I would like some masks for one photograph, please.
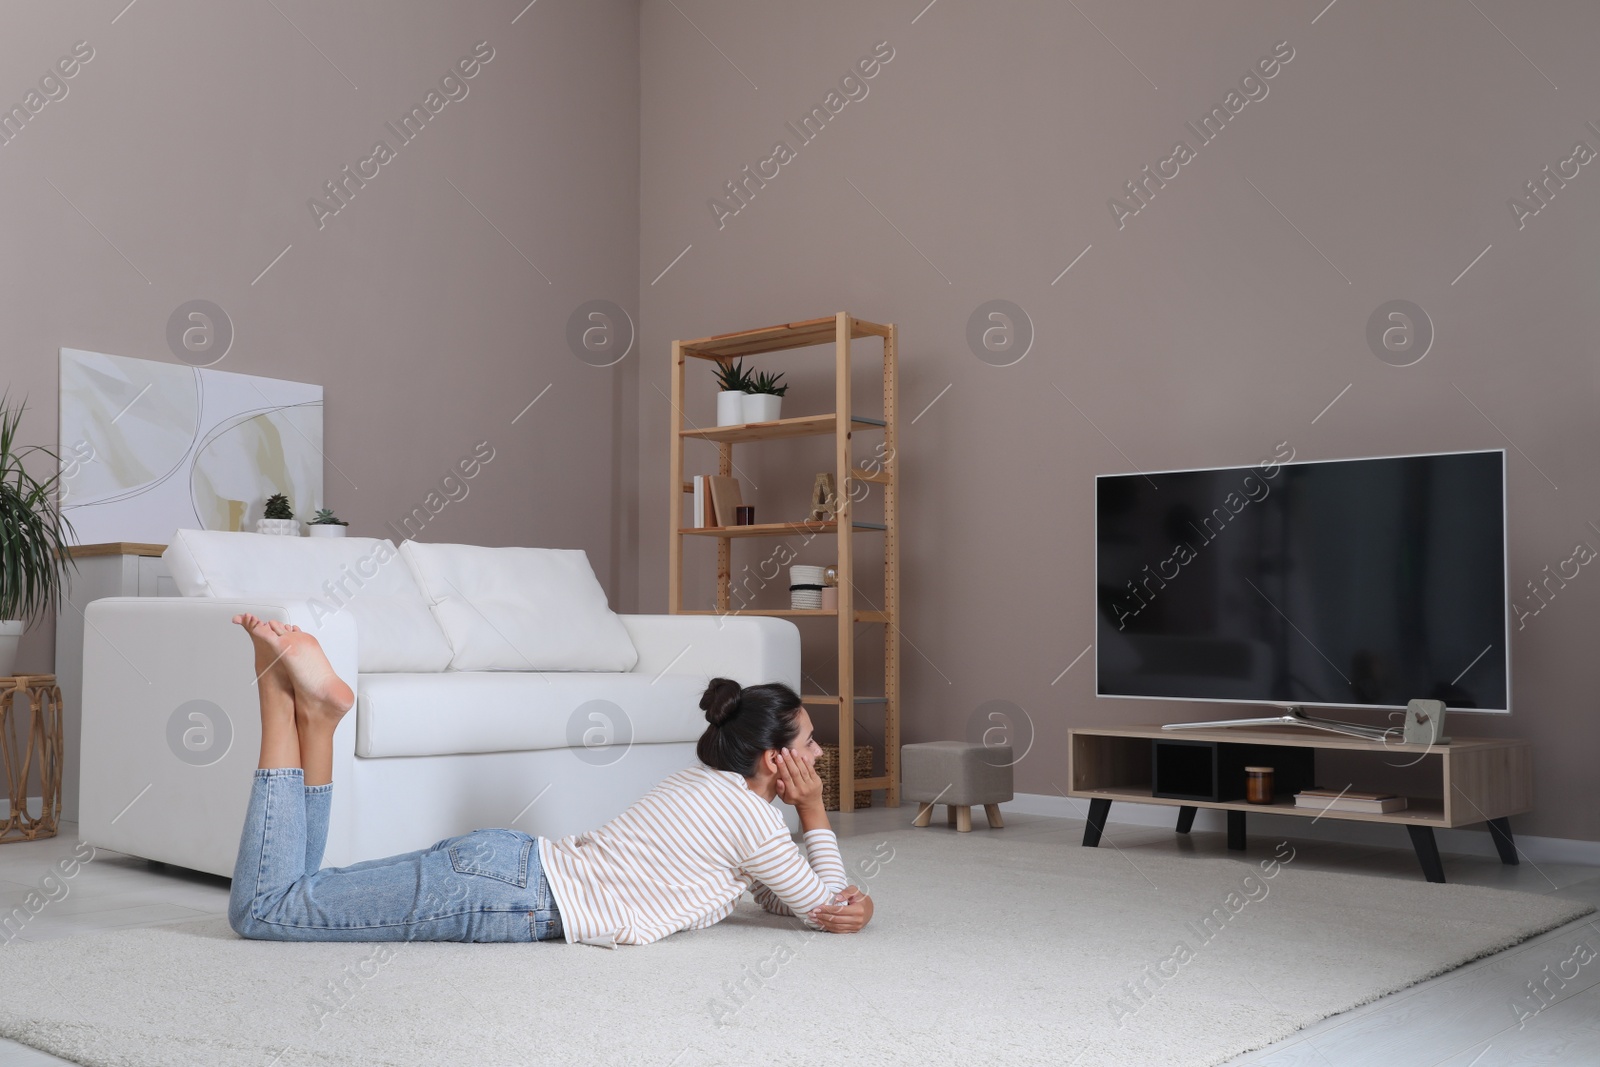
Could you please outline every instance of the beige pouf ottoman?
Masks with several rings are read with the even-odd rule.
[[[929,824],[935,803],[947,805],[947,823],[961,832],[971,831],[971,806],[983,805],[990,828],[1004,827],[998,804],[1013,799],[1012,755],[1010,745],[989,746],[961,741],[939,741],[904,745],[901,751],[902,799],[921,802],[913,826],[924,827]]]

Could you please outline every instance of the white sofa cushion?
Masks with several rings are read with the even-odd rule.
[[[440,755],[563,748],[592,749],[597,746],[697,741],[708,725],[697,704],[707,679],[688,674],[478,672],[470,673],[364,675],[358,680],[356,756],[371,758]],[[625,749],[594,755],[608,764],[625,755]]]
[[[162,556],[182,596],[235,598],[259,596],[307,599],[314,621],[344,611],[356,622],[360,673],[444,671],[454,654],[407,565],[397,559],[398,551],[389,540],[368,538],[302,538],[204,530],[178,530]]]
[[[638,654],[620,618],[612,612],[584,551],[513,547],[500,548],[405,541],[400,550],[455,652],[449,668],[458,671],[544,671],[627,672],[637,663]]]

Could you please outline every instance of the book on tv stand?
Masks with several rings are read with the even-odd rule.
[[[1325,731],[1378,742],[1400,741],[1400,730],[1395,727],[1377,727],[1309,716],[1298,706],[1286,706],[1282,714],[1275,716],[1167,724],[1163,725],[1162,730],[1174,731],[1235,727],[1251,727],[1287,725]],[[1438,744],[1449,744],[1449,738],[1438,738]]]

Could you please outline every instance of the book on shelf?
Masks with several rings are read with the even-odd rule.
[[[705,479],[703,475],[694,475],[692,483],[693,487],[692,508],[692,528],[702,528],[706,525],[705,520],[705,504],[706,496]]]
[[[722,475],[714,475],[705,477],[711,499],[709,511],[711,518],[709,525],[732,527],[737,524],[736,508],[742,505],[740,486],[736,477]]]
[[[1295,794],[1295,806],[1330,811],[1342,811],[1381,814],[1408,809],[1408,798],[1393,793],[1363,792],[1343,790],[1307,789]]]

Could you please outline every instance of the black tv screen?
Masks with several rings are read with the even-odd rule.
[[[1292,463],[1293,449],[1281,444],[1275,456],[1253,467],[1099,476],[1097,480],[1097,694],[1104,696],[1332,706],[1404,707],[1412,698],[1442,699],[1452,709],[1509,712],[1509,635],[1504,450]]]

